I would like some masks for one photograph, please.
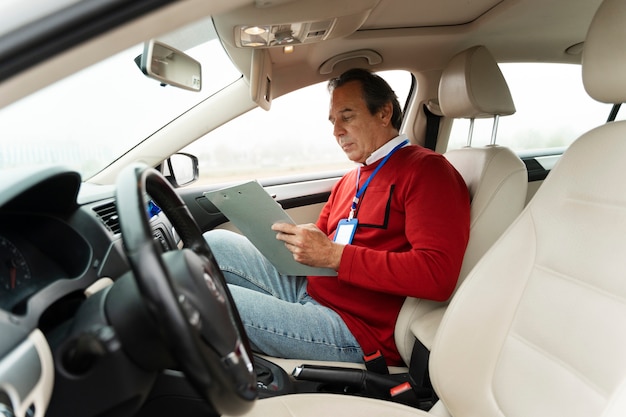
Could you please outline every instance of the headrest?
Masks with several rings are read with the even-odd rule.
[[[582,60],[582,70],[584,87],[589,95],[600,102],[616,104],[626,102],[626,55],[624,48],[626,41],[626,2],[622,0],[605,0],[596,12],[588,31],[584,46]]]
[[[455,118],[484,118],[496,115],[509,115],[515,113],[515,107],[507,84],[494,58],[484,46],[475,46],[454,56],[443,71],[439,86],[439,103],[442,112],[445,116]]]

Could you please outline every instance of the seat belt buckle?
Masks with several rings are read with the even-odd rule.
[[[413,388],[409,382],[405,382],[403,383],[398,385],[390,389],[390,394],[392,398],[395,398],[403,395],[409,392],[412,394]]]
[[[422,401],[418,396],[414,388],[410,382],[405,382],[393,387],[389,391],[390,396],[392,401],[395,402],[400,403],[419,408]]]
[[[367,370],[375,373],[384,375],[388,374],[388,368],[385,359],[379,349],[375,352],[370,354],[364,355],[363,360],[364,358],[365,365]]]

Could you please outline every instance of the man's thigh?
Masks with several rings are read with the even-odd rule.
[[[220,269],[223,273],[227,283],[264,293],[285,301],[298,302],[306,288],[306,277],[286,276],[280,275],[276,269],[252,244],[248,239],[241,235],[225,230],[214,230],[203,234],[211,249]]]

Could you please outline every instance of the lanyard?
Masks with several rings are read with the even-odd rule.
[[[360,174],[360,167],[358,168],[356,180],[356,194],[352,202],[348,220],[352,220],[354,217],[358,203],[372,179],[393,154],[399,149],[403,147],[409,143],[408,138],[395,147],[385,156],[372,173],[368,178],[361,188],[359,188]]]

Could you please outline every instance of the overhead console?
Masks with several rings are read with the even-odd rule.
[[[338,37],[347,36],[360,28],[380,0],[366,0],[346,3],[333,0],[304,1],[294,0],[258,0],[251,4],[228,13],[216,16],[214,20],[216,28],[222,40],[226,43],[239,48],[268,48],[317,42]]]

